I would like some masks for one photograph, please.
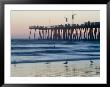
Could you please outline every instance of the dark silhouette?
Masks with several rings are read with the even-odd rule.
[[[68,61],[66,61],[62,64],[68,64]]]
[[[90,65],[93,65],[94,62],[91,60],[90,61]]]
[[[35,30],[34,35],[34,40],[36,36],[35,35],[36,30],[38,29],[39,31],[38,36],[37,34],[38,38],[36,39],[43,40],[54,40],[52,39],[57,40],[100,40],[100,22],[93,22],[87,21],[89,22],[86,22],[83,24],[78,25],[80,24],[71,24],[73,25],[68,24],[62,25],[63,24],[58,25],[48,26],[37,26],[39,25],[35,26],[36,25],[32,26],[29,26],[30,31],[29,35],[29,39],[32,39],[30,38],[31,36],[31,30],[33,29]]]

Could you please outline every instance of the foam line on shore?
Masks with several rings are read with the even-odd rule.
[[[86,58],[80,59],[82,58],[78,59],[63,59],[51,60],[28,60],[16,61],[12,61],[11,64],[15,64],[24,63],[32,63],[45,62],[52,62],[65,61],[75,61],[88,60],[97,60],[101,58]]]

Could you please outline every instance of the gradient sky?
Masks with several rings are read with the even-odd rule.
[[[48,25],[61,24],[65,24],[65,18],[63,17],[67,17],[68,19],[68,23],[72,23],[72,19],[71,18],[72,14],[78,14],[76,15],[75,15],[74,19],[74,23],[80,24],[88,21],[94,22],[97,21],[99,22],[100,20],[100,11],[82,11],[78,10],[80,11],[76,10],[78,11],[11,11],[11,19],[10,17],[11,21],[10,19],[11,27],[11,37],[14,38],[28,38],[29,34],[29,28],[27,28],[31,25]]]

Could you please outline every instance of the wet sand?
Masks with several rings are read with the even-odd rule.
[[[82,60],[78,61],[68,61],[67,63],[64,61],[51,62],[47,62],[31,63],[25,63],[15,64],[11,64],[11,76],[14,77],[99,77],[100,75],[100,60],[93,60],[92,59],[93,63],[90,62],[90,60]]]

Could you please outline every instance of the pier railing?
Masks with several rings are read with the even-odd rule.
[[[40,26],[36,25],[32,26],[29,26],[30,33],[29,34],[29,39],[45,40],[99,40],[100,38],[100,22],[88,22],[90,21],[86,22],[83,24],[78,25],[80,24],[67,24],[61,25],[63,24],[58,25],[48,26]]]

